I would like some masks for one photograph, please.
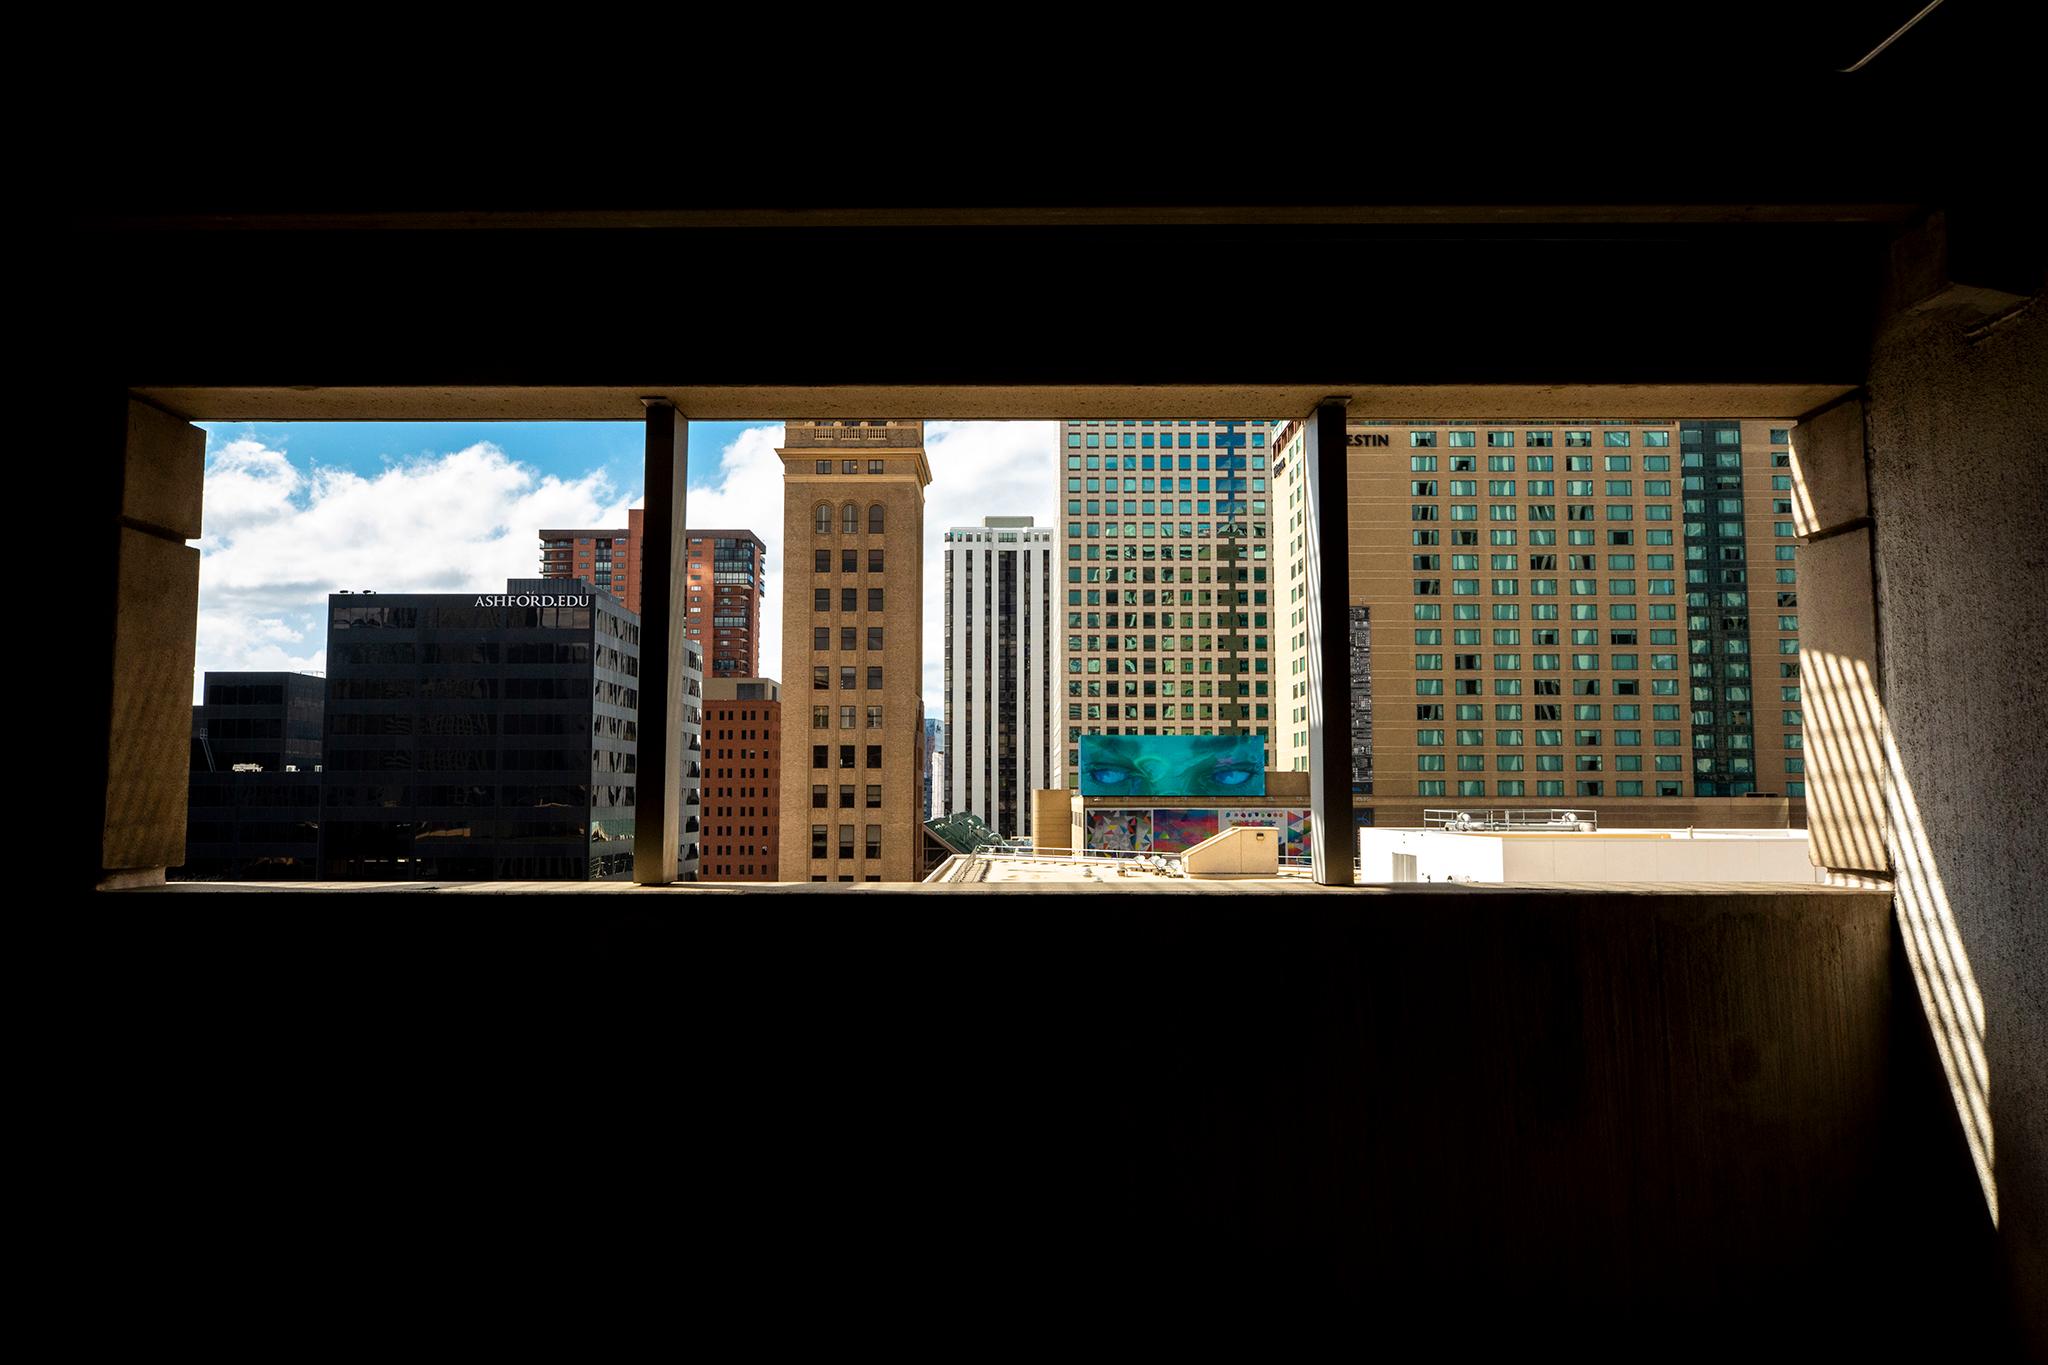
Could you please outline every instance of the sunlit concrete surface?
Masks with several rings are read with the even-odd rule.
[[[1363,828],[1358,833],[1361,873],[1364,880],[1539,884],[1552,885],[1783,883],[1815,884],[1824,876],[1810,861],[1805,830],[1690,830],[1616,829],[1585,832]]]

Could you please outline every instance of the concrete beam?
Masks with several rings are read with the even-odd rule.
[[[1289,416],[1311,409],[1331,392],[1352,394],[1351,419],[1456,417],[1480,419],[1647,417],[1738,419],[1812,411],[1855,391],[1853,376],[1807,382],[1767,384],[1454,384],[1388,386],[1318,380],[1284,384],[1185,383],[1166,385],[1054,384],[750,385],[630,384],[573,386],[465,385],[361,386],[139,386],[133,393],[199,421],[443,421],[642,420],[646,397],[659,396],[697,420],[781,422],[794,416],[863,417],[878,412],[917,414],[929,420],[1032,420]]]
[[[673,404],[657,397],[645,400],[644,537],[641,547],[641,628],[634,880],[639,885],[667,885],[676,879],[681,844],[685,635],[678,627],[677,608],[683,598],[686,567],[685,518],[688,421]]]
[[[1114,205],[1035,203],[966,207],[939,205],[823,205],[792,203],[771,207],[635,208],[532,210],[232,211],[86,216],[79,226],[98,231],[528,231],[948,228],[956,229],[1138,227],[1697,225],[1898,223],[1910,219],[1920,206],[1906,201],[1735,203],[1642,202],[1614,204],[1414,203]]]
[[[2036,216],[2021,204],[1995,205],[1963,203],[1932,211],[1892,238],[1880,311],[1887,324],[1915,314],[1948,314],[1967,322],[1988,319],[2016,308],[2040,294],[2048,278],[2048,255]]]
[[[1353,884],[1353,835],[1349,623],[1349,518],[1347,502],[1347,399],[1333,398],[1318,403],[1308,421],[1304,448],[1309,720],[1309,760],[1313,841],[1311,853],[1313,879],[1321,886]]]

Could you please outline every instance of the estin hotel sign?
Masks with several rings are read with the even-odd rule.
[[[1386,447],[1390,445],[1390,436],[1379,433],[1347,433],[1347,445],[1353,447]]]

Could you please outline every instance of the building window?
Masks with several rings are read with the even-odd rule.
[[[872,535],[884,533],[884,509],[882,504],[871,504],[868,510],[868,533]]]
[[[843,505],[841,511],[841,525],[842,533],[846,535],[853,535],[859,533],[859,510],[855,503],[848,502]]]

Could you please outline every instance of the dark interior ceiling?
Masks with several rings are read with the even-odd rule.
[[[927,24],[905,40],[820,26],[756,46],[656,27],[631,40],[549,32],[543,56],[436,45],[420,35],[335,35],[252,66],[153,32],[131,34],[120,118],[58,122],[40,143],[64,208],[65,337],[98,372],[126,384],[1213,383],[1371,377],[1381,383],[1854,381],[1860,374],[1890,235],[1932,206],[1994,219],[2027,191],[2035,140],[2022,137],[2014,7],[1948,0],[1859,73],[1840,74],[1921,8],[1910,0],[1769,7],[1741,0],[1714,9],[1377,11],[1157,28],[1137,35],[1053,24],[968,35]]]

